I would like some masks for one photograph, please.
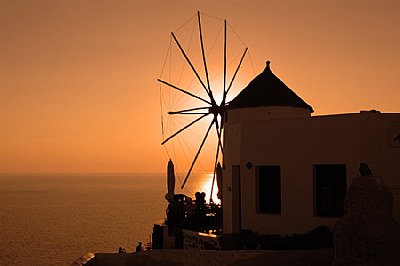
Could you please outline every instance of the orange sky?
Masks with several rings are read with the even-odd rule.
[[[273,72],[315,109],[314,115],[376,109],[382,112],[400,112],[400,92],[398,84],[400,55],[400,1],[268,1],[264,0],[228,1],[176,1],[156,0],[106,1],[0,0],[0,172],[156,172],[165,171],[168,158],[161,144],[159,88],[157,83],[170,39],[169,34],[199,11],[221,18],[226,18],[247,45],[257,74],[263,70],[267,59],[271,60]]]

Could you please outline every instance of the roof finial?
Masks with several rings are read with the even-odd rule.
[[[270,63],[272,63],[268,60],[266,63],[267,67],[270,68]]]

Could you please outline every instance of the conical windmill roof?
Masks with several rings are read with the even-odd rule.
[[[241,91],[239,95],[232,100],[229,104],[229,109],[251,107],[274,106],[286,106],[303,108],[313,112],[313,108],[298,96],[277,77],[272,72],[270,68],[270,61],[267,61],[267,65],[263,72],[250,82],[246,88]]]

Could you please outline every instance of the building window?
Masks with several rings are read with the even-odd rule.
[[[314,165],[314,183],[315,191],[314,195],[315,207],[315,215],[325,217],[340,217],[344,215],[344,200],[346,193],[347,189],[346,180],[346,164],[326,164],[324,165]]]
[[[257,201],[258,205],[257,208],[258,212],[262,213],[281,214],[281,187],[280,166],[256,166],[257,184]]]

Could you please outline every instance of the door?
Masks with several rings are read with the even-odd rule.
[[[237,233],[241,231],[241,197],[240,176],[240,165],[233,165],[232,168],[232,231],[233,233]]]

